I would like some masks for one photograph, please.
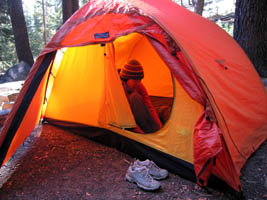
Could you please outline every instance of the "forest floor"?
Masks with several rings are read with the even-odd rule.
[[[156,200],[215,200],[237,199],[230,191],[224,191],[211,188],[205,189],[192,182],[182,178],[176,174],[169,173],[169,177],[161,182],[161,188],[154,192],[148,192],[138,188],[135,184],[125,181],[124,178],[127,169],[134,158],[117,150],[95,142],[87,138],[45,123],[42,127],[34,131],[27,139],[24,143],[5,165],[0,168],[0,200],[12,200],[16,199],[27,200],[73,200],[77,199],[110,200],[126,200],[130,199],[147,200],[151,199]],[[243,189],[243,195],[244,199],[253,200],[267,200],[267,140],[260,147],[248,160],[242,170],[241,182]]]
[[[129,165],[134,159],[128,155],[111,148],[95,142],[85,137],[77,135],[51,125],[45,124],[42,128],[42,132],[35,131],[24,143],[15,154],[0,170],[0,199],[7,200],[15,199],[32,200],[38,199],[49,200],[71,200],[75,199],[112,200],[119,200],[138,199],[146,200],[150,199],[157,200],[212,200],[237,199],[230,191],[221,191],[210,188],[207,190],[200,187],[196,184],[171,173],[167,179],[161,181],[161,188],[154,192],[148,192],[138,188],[135,184],[125,181],[124,177]],[[267,142],[265,141],[258,150],[250,158],[243,168],[241,180],[243,188],[244,199],[249,199],[254,200],[267,199]]]

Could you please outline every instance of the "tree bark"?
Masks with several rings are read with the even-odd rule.
[[[62,8],[63,18],[63,22],[64,24],[67,20],[72,14],[72,1],[70,0],[62,0]]]
[[[202,16],[204,5],[204,0],[193,0],[192,3],[193,1],[194,11],[194,12]]]
[[[267,77],[267,17],[267,6],[266,1],[258,0],[253,1],[247,0],[236,0],[235,20],[234,25],[234,38],[240,45],[244,50],[254,65],[257,71],[261,77]]]
[[[31,66],[32,66],[34,62],[32,53],[30,47],[28,35],[26,25],[25,19],[23,11],[22,2],[21,0],[7,0],[8,4],[9,15],[10,15],[15,41],[16,50],[19,62],[20,61],[24,61],[30,65]]]
[[[46,16],[45,1],[46,0],[42,0],[42,4],[43,18],[43,26],[44,32],[43,30],[44,44],[48,43],[47,42],[47,37],[46,22],[46,17],[44,16]]]
[[[79,0],[72,0],[72,14],[75,12],[77,12],[75,11],[79,9]]]
[[[62,0],[62,4],[63,18],[63,23],[65,23],[70,16],[77,10],[79,9],[79,0]]]

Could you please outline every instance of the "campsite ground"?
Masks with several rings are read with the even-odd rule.
[[[103,145],[94,142],[89,139],[49,125],[43,125],[41,136],[38,132],[33,133],[15,155],[0,171],[0,199],[23,199],[28,200],[43,199],[47,199],[51,200],[56,199],[82,199],[107,200],[148,199],[185,200],[196,199],[200,200],[217,199],[237,199],[229,191],[221,191],[209,188],[209,192],[195,184],[171,173],[169,177],[161,182],[161,189],[155,192],[147,192],[138,188],[135,184],[129,183],[124,180],[125,173],[129,165],[134,159],[128,155]],[[242,175],[241,179],[243,187],[245,199],[267,199],[267,141],[259,149],[248,161],[242,171]]]
[[[147,192],[138,188],[136,185],[125,181],[124,177],[129,164],[135,159],[128,155],[106,146],[104,146],[89,139],[55,127],[50,125],[44,125],[41,130],[35,130],[14,155],[0,170],[0,200],[18,199],[29,200],[35,200],[39,199],[48,200],[68,199],[119,200],[138,199],[146,200],[150,199],[161,200],[213,200],[237,199],[234,195],[228,191],[222,191],[208,188],[209,191],[200,187],[196,184],[171,173],[167,179],[161,182],[161,189],[155,192]],[[242,182],[244,198],[251,200],[267,199],[267,140],[261,146],[249,159],[242,170],[241,182]],[[21,83],[19,81],[16,85],[8,86],[3,84],[0,88],[0,94],[5,95],[18,91],[17,85],[21,87]],[[267,91],[267,78],[265,87]]]

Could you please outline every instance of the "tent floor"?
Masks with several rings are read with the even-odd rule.
[[[202,199],[235,199],[230,193],[211,189],[209,193],[194,183],[171,173],[167,179],[161,181],[161,189],[155,192],[147,192],[140,189],[135,185],[125,181],[124,176],[129,165],[134,159],[128,155],[109,147],[100,144],[86,138],[48,124],[44,124],[40,138],[35,135],[31,135],[10,160],[0,170],[0,177],[1,182],[0,199],[26,199],[30,200],[37,199],[124,199]],[[264,189],[264,179],[266,183],[266,175],[264,171],[267,161],[267,142],[265,142],[244,167],[242,181],[244,188],[244,195],[249,199],[262,199],[266,198],[266,193]],[[3,182],[5,178],[6,182]]]

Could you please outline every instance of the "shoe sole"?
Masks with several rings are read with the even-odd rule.
[[[168,177],[168,173],[166,176],[162,177],[157,177],[150,174],[151,175],[153,179],[158,180],[162,180],[167,178]]]
[[[149,188],[140,184],[133,179],[133,178],[126,174],[125,179],[130,182],[133,183],[137,184],[137,186],[145,190],[153,191],[159,189],[160,187],[160,186],[157,188]]]

